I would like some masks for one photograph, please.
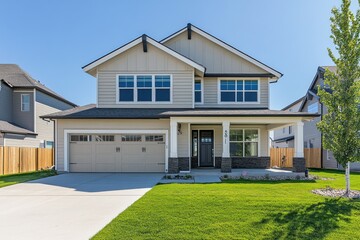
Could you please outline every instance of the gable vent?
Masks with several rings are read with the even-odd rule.
[[[147,37],[144,33],[142,36],[143,51],[146,52],[147,52]]]
[[[191,40],[192,30],[191,29],[191,25],[189,22],[187,25],[187,28],[188,40]]]

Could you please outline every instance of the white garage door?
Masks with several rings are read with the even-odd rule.
[[[70,172],[165,172],[165,136],[161,134],[122,134],[114,135],[102,134],[98,135],[90,134],[76,134],[70,136],[70,155],[69,153]]]

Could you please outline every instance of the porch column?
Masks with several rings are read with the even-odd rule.
[[[178,122],[176,121],[171,120],[170,125],[170,157],[173,158],[173,157],[176,158],[178,157],[177,148],[177,134]]]
[[[294,127],[294,147],[295,152],[294,156],[297,157],[304,157],[304,150],[303,133],[303,127],[304,123],[300,121],[299,123],[298,121]]]
[[[230,149],[229,140],[230,122],[228,121],[224,121],[223,123],[222,121],[223,135],[223,148],[222,157],[225,158],[229,158],[230,156]]]
[[[303,128],[304,124],[302,121],[298,121],[294,127],[294,149],[295,151],[293,161],[293,171],[296,172],[304,172],[306,169],[306,164],[304,156],[304,149],[303,132]]]
[[[174,173],[178,173],[179,171],[178,153],[177,150],[177,141],[178,135],[177,137],[178,122],[171,119],[170,120],[170,157],[168,160],[168,167],[167,172],[171,174]]]
[[[221,172],[231,172],[232,160],[231,162],[230,153],[230,146],[229,142],[230,128],[230,122],[228,121],[224,121],[222,122],[223,136],[223,148],[221,166]]]

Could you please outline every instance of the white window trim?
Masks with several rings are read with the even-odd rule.
[[[194,104],[196,105],[200,105],[204,104],[204,82],[203,78],[195,78],[194,81]],[[200,89],[201,95],[201,102],[195,102],[195,92],[200,90],[195,90],[195,81],[200,81],[201,83],[201,91]]]
[[[134,73],[125,74],[127,73],[123,73],[121,74],[117,74],[116,77],[115,81],[116,91],[116,104],[122,105],[135,104],[155,104],[159,105],[164,104],[172,104],[173,102],[173,78],[172,74],[167,74],[161,73],[163,74],[145,73],[140,73],[132,74]],[[138,101],[137,96],[137,90],[140,89],[147,89],[145,88],[137,88],[137,84],[136,79],[137,76],[145,76],[143,75],[151,76],[152,78],[152,101]],[[119,76],[133,76],[134,78],[134,85],[133,89],[134,93],[134,100],[132,101],[119,101],[119,88],[120,90],[119,83]],[[156,92],[155,81],[155,76],[170,76],[170,101],[156,101],[156,95],[155,97]]]
[[[31,106],[30,102],[31,98],[30,100],[30,94],[21,94],[21,112],[29,112],[30,110],[30,104]],[[28,109],[29,110],[25,110],[23,107],[23,96],[29,96]]]
[[[218,100],[218,104],[225,104],[223,105],[231,104],[229,105],[237,104],[241,105],[252,104],[260,104],[260,93],[261,89],[260,84],[260,79],[258,78],[235,78],[223,77],[216,80],[218,81],[217,88],[218,86],[217,92]],[[242,81],[249,80],[256,80],[258,84],[257,97],[257,101],[255,102],[236,102],[238,101],[232,102],[222,102],[221,99],[221,80],[244,80]],[[237,90],[235,90],[235,101],[237,97]],[[254,90],[246,90],[249,91],[256,91]],[[238,84],[235,84],[235,89],[237,85]],[[244,87],[245,89],[245,85],[244,83]],[[228,91],[232,91],[234,90],[230,90]],[[243,90],[244,92],[246,91],[244,90]],[[245,93],[244,96],[245,98]]]
[[[164,134],[165,136],[165,172],[168,172],[168,149],[169,137],[168,130],[104,130],[96,129],[98,130],[91,129],[85,130],[87,129],[64,129],[64,170],[65,172],[69,172],[69,154],[70,134],[124,134]],[[58,167],[56,164],[55,168],[58,169]],[[58,162],[55,163],[58,164]]]
[[[247,128],[242,127],[238,126],[240,127],[231,127],[230,130],[243,130],[244,138],[245,136],[245,130],[257,130],[258,134],[258,139],[257,143],[258,143],[257,151],[258,149],[257,156],[245,156],[245,144],[243,144],[243,156],[231,156],[230,154],[230,157],[244,157],[242,158],[251,157],[260,157],[261,149],[261,141],[260,128]],[[256,143],[253,141],[230,141],[230,132],[229,134],[229,144],[233,142],[248,143]]]

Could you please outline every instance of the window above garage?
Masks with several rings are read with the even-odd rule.
[[[117,75],[117,104],[126,103],[172,103],[172,76],[164,74],[155,74],[151,75],[147,74],[135,75],[130,74],[128,75]]]

